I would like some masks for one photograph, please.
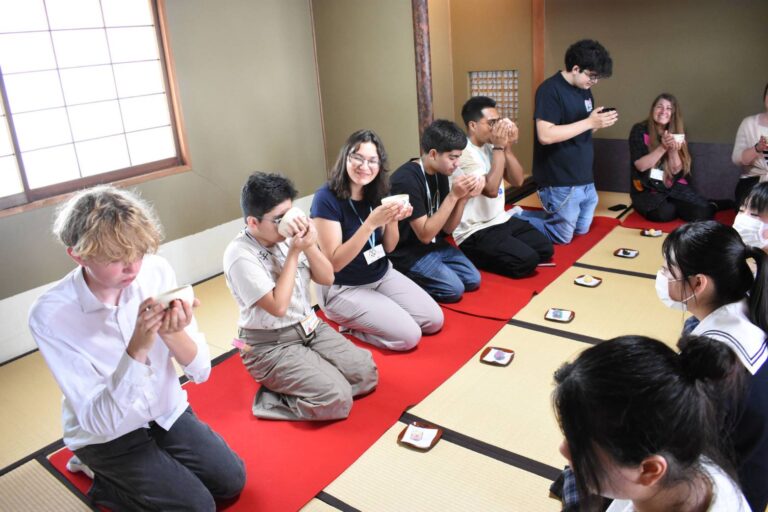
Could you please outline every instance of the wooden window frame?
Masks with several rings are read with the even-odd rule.
[[[169,107],[171,126],[174,135],[177,157],[152,162],[34,189],[29,188],[22,158],[6,94],[3,76],[0,74],[0,96],[3,102],[16,158],[24,190],[20,193],[0,198],[0,218],[59,203],[72,196],[76,191],[96,185],[109,183],[121,187],[130,186],[191,170],[191,165],[185,127],[183,119],[173,56],[170,47],[167,25],[165,0],[150,0],[153,12],[160,51],[160,59]]]

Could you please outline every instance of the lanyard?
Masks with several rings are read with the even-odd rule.
[[[300,270],[297,265],[294,283],[298,289],[300,297],[302,301],[302,307],[309,303],[309,302],[305,293],[301,277]],[[246,236],[251,242],[274,258],[276,258],[276,255],[263,245],[245,229],[243,231]],[[259,260],[263,268],[269,273],[270,271],[263,259],[259,258]],[[285,255],[279,245],[280,244],[275,244],[282,257],[285,262]]]
[[[429,208],[429,216],[431,217],[435,211],[439,209],[440,203],[440,195],[439,184],[436,179],[436,190],[435,205],[432,201],[431,193],[427,179],[427,176],[423,164],[422,160],[420,158],[419,163],[422,172],[424,177],[427,196]]]
[[[375,243],[376,229],[374,229],[368,240],[371,249],[375,248]],[[351,199],[347,199],[351,208],[359,220],[362,227],[363,221],[359,215]],[[368,206],[370,210],[369,215],[372,211],[372,207]]]

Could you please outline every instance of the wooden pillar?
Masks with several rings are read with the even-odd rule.
[[[431,65],[428,11],[428,0],[412,0],[412,5],[416,71],[417,89],[417,103],[419,122],[419,136],[433,120]]]
[[[545,30],[545,0],[532,0],[532,48],[533,52],[532,57],[532,98],[535,98],[535,93],[538,87],[544,80]]]

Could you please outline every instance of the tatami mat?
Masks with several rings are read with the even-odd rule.
[[[315,498],[308,503],[300,510],[303,512],[338,512],[339,509],[324,502],[319,499]]]
[[[593,265],[634,272],[638,272],[651,275],[655,275],[663,263],[663,259],[661,249],[663,242],[666,238],[666,234],[658,238],[641,236],[641,230],[622,227],[616,227],[589,251],[579,259],[578,263]],[[612,253],[621,248],[634,249],[639,251],[638,256],[634,258],[625,258],[616,256]]]
[[[591,271],[574,267],[569,269],[517,314],[513,319],[546,327],[607,340],[620,335],[633,334],[651,336],[672,345],[676,343],[682,329],[685,317],[683,313],[665,307],[657,297],[653,280],[649,279],[606,272]],[[547,310],[554,307],[575,311],[575,319],[569,323],[561,323],[545,320],[544,316]],[[586,273],[602,278],[602,284],[594,289],[574,285],[574,278]]]
[[[237,324],[239,317],[238,307],[226,284],[223,274],[200,283],[194,287],[195,295],[200,301],[200,305],[194,312],[201,332],[205,333],[209,345],[211,349],[211,356],[215,357],[232,349],[231,341],[237,334]]]
[[[73,494],[39,463],[33,460],[0,477],[0,511],[54,511],[58,512],[73,511],[90,511],[91,509]]]
[[[463,511],[472,510],[487,511],[516,510],[530,512],[559,510],[560,503],[548,497],[549,480],[472,451],[442,439],[428,452],[420,452],[398,445],[396,441],[398,434],[407,426],[399,421],[392,427],[346,471],[325,489],[326,493],[359,510],[372,511],[410,510],[427,511]],[[305,510],[322,510],[307,507]]]
[[[35,352],[0,367],[0,407],[6,419],[0,423],[0,469],[7,466],[61,438],[62,434],[61,417],[61,393],[39,352]]]
[[[599,200],[595,212],[595,216],[603,216],[617,218],[631,205],[631,199],[628,193],[598,191]],[[535,192],[514,203],[523,207],[538,208],[542,208],[542,205],[536,192]],[[623,204],[625,208],[615,211],[609,210],[610,207],[618,206]]]
[[[514,359],[508,367],[490,366],[479,361],[479,353],[448,380],[419,404],[408,411],[414,415],[492,445],[555,467],[562,467],[566,461],[557,451],[562,437],[553,414],[550,396],[553,389],[553,373],[562,363],[573,359],[581,351],[591,345],[556,336],[507,325],[486,345],[512,349],[516,352]]]

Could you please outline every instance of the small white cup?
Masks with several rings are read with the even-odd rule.
[[[393,202],[397,202],[401,204],[402,207],[407,207],[409,204],[409,194],[399,194],[391,196],[385,197],[381,199],[381,202],[384,206]]]
[[[292,207],[283,215],[281,220],[277,228],[279,234],[285,238],[289,238],[295,235],[289,223],[295,219],[301,217],[306,217],[304,211],[297,207]]]
[[[194,293],[192,285],[185,285],[175,289],[167,291],[155,297],[155,301],[161,304],[165,309],[169,308],[172,302],[177,299],[192,305],[194,298]]]
[[[671,134],[676,142],[678,143],[682,143],[685,142],[685,134],[683,133],[679,134]]]

